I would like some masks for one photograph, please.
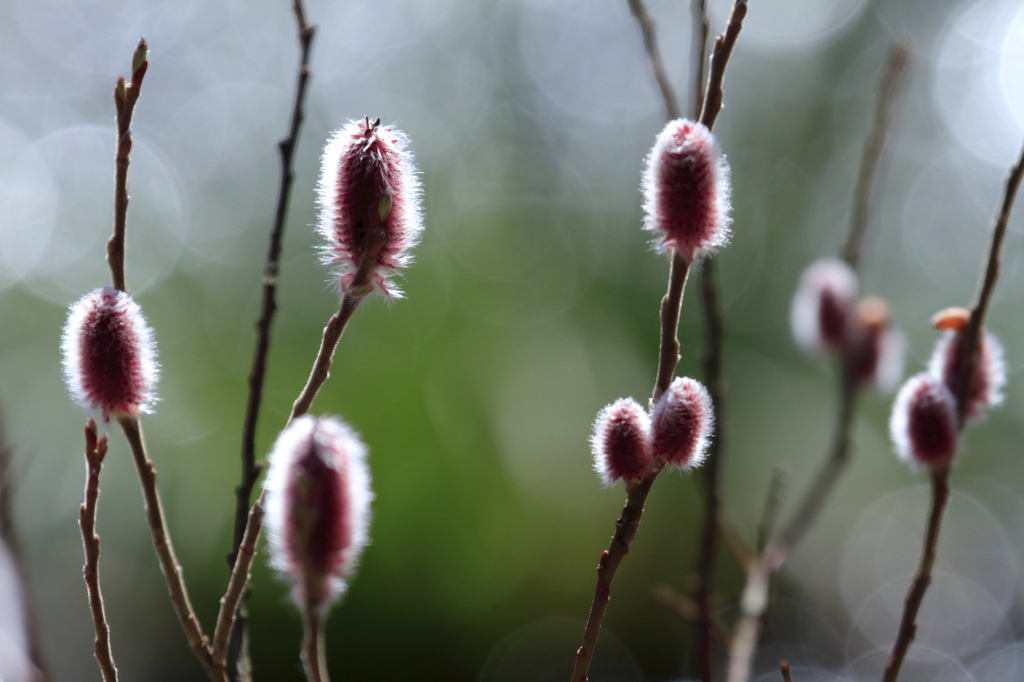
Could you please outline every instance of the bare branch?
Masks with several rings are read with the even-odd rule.
[[[148,47],[144,37],[139,43],[133,55],[131,82],[126,83],[123,77],[119,77],[114,92],[117,128],[114,222],[113,233],[107,244],[107,258],[113,285],[117,290],[126,291],[125,264],[125,238],[127,213],[129,201],[128,186],[128,170],[133,142],[130,127],[134,108],[138,99],[143,79],[148,68]]]
[[[345,294],[338,313],[332,316],[324,330],[321,346],[306,384],[293,406],[289,422],[308,412],[319,390],[328,378],[334,352],[348,322],[363,298]]]
[[[86,471],[85,502],[80,506],[79,520],[83,541],[86,561],[83,572],[87,588],[95,635],[94,651],[104,682],[117,682],[118,675],[111,648],[109,628],[106,618],[100,582],[99,564],[100,550],[100,538],[95,532],[95,525],[99,492],[99,479],[102,463],[107,451],[107,435],[97,439],[97,428],[94,419],[89,419],[85,429],[86,445],[85,449]]]
[[[122,414],[118,419],[130,447],[143,490],[147,522],[162,571],[168,586],[171,602],[192,651],[202,664],[212,682],[227,682],[227,677],[222,670],[218,672],[213,663],[209,642],[196,616],[187,592],[181,567],[176,557],[166,523],[157,485],[157,477],[153,463],[148,457],[138,416]]]
[[[643,35],[644,44],[665,105],[666,113],[669,120],[674,120],[682,117],[674,89],[664,67],[657,44],[655,23],[647,12],[642,0],[628,0],[631,11],[639,24]]]
[[[895,102],[901,90],[910,60],[910,51],[906,44],[896,43],[891,49],[886,65],[876,109],[873,128],[866,141],[854,196],[850,227],[841,257],[857,272],[863,238],[869,224],[875,177],[888,135]]]

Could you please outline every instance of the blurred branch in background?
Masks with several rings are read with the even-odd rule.
[[[849,369],[849,362],[844,351],[837,361],[839,372],[839,398],[832,442],[823,466],[798,503],[791,519],[777,538],[770,539],[754,562],[746,567],[746,580],[740,603],[741,613],[734,631],[728,666],[727,682],[747,682],[751,675],[753,659],[762,627],[762,620],[769,605],[771,576],[782,567],[787,557],[817,520],[839,477],[848,463],[856,401],[861,385]],[[909,60],[909,50],[904,44],[896,44],[891,48],[883,74],[874,122],[865,144],[857,186],[855,190],[851,221],[843,255],[856,274],[864,235],[868,228],[869,208],[873,200],[874,179],[891,123],[893,104],[898,95]]]
[[[28,655],[35,668],[41,682],[45,682],[50,678],[42,645],[30,582],[27,578],[24,560],[14,518],[14,502],[15,484],[13,466],[13,452],[9,442],[3,410],[0,408],[0,543],[6,546],[10,553],[21,591],[26,633],[29,647]]]
[[[316,27],[307,22],[303,0],[293,0],[293,10],[297,24],[300,53],[299,66],[288,134],[278,145],[281,168],[277,200],[263,275],[261,315],[256,325],[257,343],[249,379],[249,390],[242,436],[241,481],[237,488],[232,548],[228,556],[229,569],[234,570],[239,549],[243,542],[250,511],[252,491],[261,473],[262,465],[256,460],[256,433],[263,394],[273,319],[277,309],[276,297],[281,251],[294,179],[294,157],[304,116],[304,104],[307,85],[310,77],[309,58]],[[248,595],[242,593],[232,632],[228,660],[229,677],[234,681],[251,679],[251,663],[248,650],[247,615],[245,605]]]

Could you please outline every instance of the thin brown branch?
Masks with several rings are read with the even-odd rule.
[[[716,260],[712,257],[705,260],[701,271],[702,308],[705,324],[705,346],[702,359],[704,377],[715,411],[716,436],[710,446],[704,473],[706,495],[701,543],[698,558],[698,584],[696,595],[700,615],[697,633],[697,655],[701,682],[711,682],[714,676],[712,646],[712,626],[713,620],[711,597],[720,510],[720,492],[719,473],[727,442],[726,423],[726,402],[722,366],[724,334]],[[699,103],[700,121],[711,131],[721,107],[724,95],[723,83],[726,68],[747,10],[746,0],[735,0],[725,31],[716,38],[712,52],[707,88],[696,98]],[[706,50],[707,25],[706,14],[702,11],[701,55],[699,73],[703,71],[703,55]]]
[[[925,594],[931,582],[931,574],[937,555],[937,544],[944,511],[950,495],[949,480],[949,468],[932,470],[932,499],[931,506],[920,566],[906,598],[904,611],[893,650],[886,662],[882,682],[896,682],[902,663],[915,636],[917,628],[916,618]]]
[[[306,610],[305,619],[305,634],[303,644],[303,662],[309,682],[329,682],[325,656],[324,643],[323,620],[319,610],[314,608]]]
[[[724,95],[723,83],[726,68],[747,11],[747,0],[735,0],[724,32],[716,38],[712,52],[708,84],[705,93],[700,117],[700,121],[711,131],[722,107]]]
[[[660,90],[668,119],[673,120],[680,118],[681,114],[677,98],[671,82],[664,68],[657,42],[655,22],[650,16],[641,0],[628,0],[630,8],[641,29],[645,48],[647,52],[649,61]]]
[[[1024,175],[1024,148],[1016,163],[1009,171],[997,214],[992,229],[992,241],[976,299],[972,309],[970,318],[964,332],[964,351],[966,359],[958,384],[959,390],[955,392],[958,398],[960,423],[963,424],[971,401],[966,398],[970,393],[981,350],[981,340],[985,320],[1001,267],[1001,252],[1010,217],[1017,193]]]
[[[725,390],[722,365],[724,325],[719,294],[716,260],[708,257],[703,264],[701,272],[701,306],[704,319],[705,340],[702,361],[704,380],[713,404],[716,430],[715,437],[711,442],[702,472],[705,494],[703,526],[697,563],[698,583],[695,595],[700,613],[697,634],[697,655],[701,682],[710,682],[714,678],[711,628],[713,622],[711,600],[713,587],[714,567],[721,511],[720,490],[720,473],[727,442]]]
[[[782,659],[780,662],[780,672],[782,676],[784,682],[794,682],[791,673],[790,664],[788,660]]]
[[[221,604],[213,639],[212,656],[214,665],[224,667],[228,651],[228,647],[239,603],[250,577],[250,570],[255,554],[265,511],[262,495],[254,504],[248,515],[243,541],[239,547],[229,583]]]
[[[118,675],[111,648],[109,628],[106,618],[100,582],[99,562],[100,554],[100,539],[95,530],[95,525],[99,492],[99,478],[103,460],[107,451],[108,436],[97,438],[96,422],[90,418],[85,429],[86,445],[85,449],[86,471],[85,502],[80,506],[79,521],[83,540],[85,555],[84,578],[86,582],[95,635],[94,651],[104,682],[116,682]]]
[[[248,380],[249,390],[242,436],[241,481],[236,490],[236,507],[232,549],[228,556],[229,568],[235,567],[237,555],[245,534],[252,492],[262,469],[256,458],[256,436],[271,338],[272,322],[277,309],[276,296],[281,250],[294,178],[293,161],[304,116],[304,100],[310,75],[309,60],[315,27],[307,23],[302,0],[293,0],[293,8],[298,27],[300,58],[290,124],[287,136],[278,143],[281,170],[277,201],[263,276],[261,314],[256,326],[257,339],[252,368]],[[246,616],[243,607],[236,616],[230,670],[235,678],[239,658],[243,656]]]
[[[706,0],[691,0],[692,26],[691,57],[692,71],[691,90],[693,94],[692,107],[692,117],[696,120],[699,116],[702,109],[704,96],[704,70],[706,47],[709,30],[709,24],[706,11]]]
[[[863,238],[869,224],[873,200],[875,179],[890,127],[895,102],[901,89],[910,59],[910,51],[904,43],[896,43],[891,49],[885,68],[872,129],[865,143],[863,155],[854,195],[850,226],[841,256],[856,272],[858,268]]]
[[[133,55],[131,82],[126,83],[123,77],[119,77],[115,87],[114,95],[116,110],[117,136],[116,155],[114,219],[113,233],[107,244],[107,258],[114,288],[122,291],[126,291],[125,264],[125,238],[127,213],[129,201],[128,186],[128,170],[132,146],[131,123],[134,108],[138,99],[143,79],[148,68],[148,47],[144,37],[139,43]]]
[[[602,622],[610,597],[612,582],[618,567],[628,552],[639,527],[645,503],[654,482],[662,470],[659,464],[648,476],[632,485],[627,486],[627,501],[617,522],[608,550],[602,553],[597,569],[597,582],[591,609],[581,645],[577,651],[572,678],[572,682],[586,682],[589,668],[594,653]]]
[[[690,262],[677,251],[673,250],[667,291],[661,302],[660,314],[661,326],[659,362],[656,383],[651,400],[652,407],[672,383],[679,358],[678,324],[685,285],[690,267]]]
[[[306,24],[301,0],[294,0],[294,7],[299,26],[299,38],[301,53],[296,90],[288,136],[278,143],[281,167],[277,205],[272,226],[262,285],[263,298],[260,318],[257,323],[257,345],[249,380],[249,394],[243,432],[242,459],[242,481],[237,491],[237,502],[232,552],[229,558],[229,567],[234,565],[234,558],[243,537],[249,512],[251,492],[262,468],[256,462],[255,434],[258,421],[271,334],[272,321],[277,309],[276,296],[281,250],[294,174],[293,157],[304,116],[303,105],[310,73],[308,62],[315,27]]]
[[[957,394],[960,430],[964,428],[970,402],[969,398],[981,348],[981,338],[988,309],[1000,271],[1002,246],[1015,199],[1024,174],[1024,148],[1009,172],[992,230],[992,241],[976,299],[964,335],[966,361],[959,377]],[[916,616],[931,580],[931,571],[935,561],[937,542],[943,514],[949,495],[949,468],[932,470],[933,495],[920,566],[908,594],[897,638],[884,670],[882,682],[895,682],[907,652],[915,637],[917,627]]]
[[[289,422],[308,412],[319,390],[328,378],[334,352],[348,322],[363,298],[345,294],[338,312],[331,317],[323,332],[322,342],[316,359],[306,384],[293,406]]]
[[[171,602],[191,649],[203,666],[212,682],[226,682],[228,678],[222,671],[218,673],[213,663],[209,642],[193,610],[184,581],[181,567],[176,557],[168,530],[157,485],[157,477],[153,463],[147,456],[141,425],[137,416],[122,414],[118,419],[130,447],[143,491],[147,521],[163,575],[167,583]]]

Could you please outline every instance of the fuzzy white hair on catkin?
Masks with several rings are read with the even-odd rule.
[[[92,291],[70,306],[68,318],[63,330],[61,343],[64,378],[73,401],[88,411],[100,409],[100,405],[94,404],[84,388],[81,345],[85,325],[90,314],[106,297],[115,296],[114,309],[130,326],[138,342],[137,354],[143,376],[145,399],[138,407],[141,412],[151,412],[153,406],[158,400],[155,391],[160,369],[156,357],[156,346],[153,332],[139,306],[129,294],[107,285]]]
[[[350,120],[330,135],[321,156],[321,173],[317,188],[317,204],[320,210],[317,229],[324,241],[320,249],[322,261],[332,268],[329,282],[335,287],[340,287],[340,278],[351,270],[344,264],[335,268],[339,261],[334,238],[335,200],[338,192],[342,158],[354,147],[362,143],[357,139],[366,129],[366,119]],[[378,126],[374,134],[385,144],[398,152],[401,181],[396,203],[402,206],[404,247],[395,259],[398,269],[413,263],[412,249],[420,242],[424,224],[422,206],[422,183],[408,137],[393,124],[386,127]],[[384,277],[389,293],[385,295],[386,300],[400,299],[405,296],[390,277]],[[383,294],[379,287],[374,286],[373,292]]]
[[[310,445],[333,455],[334,459],[325,460],[332,468],[344,467],[352,529],[352,536],[348,545],[343,551],[340,572],[329,576],[330,593],[326,606],[341,596],[347,588],[347,580],[355,570],[361,553],[369,540],[370,503],[373,499],[370,474],[367,463],[367,448],[355,431],[340,419],[333,417],[316,418],[310,415],[305,415],[294,420],[277,438],[269,456],[269,470],[264,483],[267,532],[271,566],[293,584],[292,597],[301,605],[298,582],[302,573],[296,557],[290,555],[286,534],[288,530],[288,491],[291,485],[296,462],[307,452]]]
[[[658,236],[652,243],[652,248],[661,253],[667,250],[664,238],[667,231],[659,222],[658,183],[666,151],[675,145],[673,138],[678,128],[687,125],[693,128],[692,137],[700,137],[696,142],[691,140],[687,144],[705,143],[712,156],[710,167],[712,174],[711,183],[715,192],[713,213],[716,219],[711,238],[697,250],[695,261],[704,255],[710,255],[727,245],[731,237],[731,173],[727,158],[721,153],[716,137],[701,123],[681,118],[669,122],[656,137],[655,144],[644,160],[640,189],[643,198],[642,207],[645,214],[644,228]]]

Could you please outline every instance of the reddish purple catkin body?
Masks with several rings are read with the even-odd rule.
[[[352,121],[332,135],[325,148],[322,158],[322,173],[318,190],[321,212],[319,230],[328,243],[326,254],[328,261],[341,263],[341,288],[344,293],[359,296],[378,290],[386,296],[400,297],[400,293],[383,273],[404,266],[411,261],[410,250],[418,241],[422,226],[419,179],[406,136],[396,129],[382,127],[367,117],[359,121]]]
[[[653,462],[650,439],[650,423],[648,415],[633,398],[622,398],[602,409],[595,420],[591,442],[595,469],[608,486],[619,480],[630,482],[641,479],[651,472]]]
[[[1003,346],[994,335],[986,331],[982,335],[981,346],[976,369],[969,393],[969,404],[966,414],[969,419],[979,419],[984,408],[999,404],[1002,400],[1002,393],[1006,380]],[[963,334],[961,330],[949,330],[938,341],[929,362],[928,370],[931,375],[942,382],[955,394],[958,389],[956,384],[963,370],[964,357]]]
[[[728,166],[721,154],[715,137],[703,124],[683,119],[678,119],[668,123],[656,139],[655,145],[647,157],[641,185],[644,198],[643,207],[646,213],[645,227],[658,235],[657,245],[660,250],[675,249],[691,263],[702,254],[713,252],[727,242],[729,235],[730,186]]]
[[[921,373],[909,379],[900,390],[895,401],[890,422],[890,431],[898,456],[910,464],[934,468],[950,466],[957,452],[959,444],[956,400],[944,383],[927,373]]]
[[[64,372],[70,391],[77,402],[88,409],[101,410],[105,421],[112,414],[136,414],[147,409],[154,400],[154,389],[158,374],[152,333],[138,306],[127,293],[107,286],[89,293],[71,307],[62,340]]]
[[[317,418],[307,415],[297,419],[278,437],[270,457],[270,468],[265,485],[267,492],[266,507],[272,565],[295,584],[294,597],[301,608],[321,613],[345,590],[345,578],[350,576],[367,539],[369,504],[372,499],[368,469],[365,462],[366,448],[350,428],[337,418]]]
[[[844,261],[830,258],[816,260],[807,268],[801,277],[791,308],[791,324],[794,336],[799,344],[808,351],[821,352],[828,350],[839,351],[846,342],[852,327],[856,324],[856,307],[859,287],[857,275]]]
[[[701,383],[688,377],[681,377],[674,380],[670,387],[659,399],[652,410],[651,423],[652,450],[654,458],[663,458],[668,464],[688,469],[702,464],[713,426],[714,412],[710,395]]]

